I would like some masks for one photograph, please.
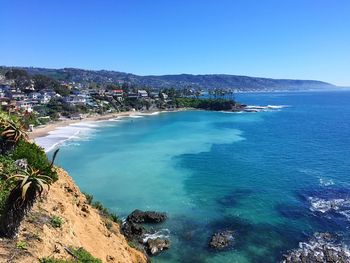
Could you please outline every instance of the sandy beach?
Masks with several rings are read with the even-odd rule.
[[[181,109],[169,110],[162,110],[138,111],[128,111],[116,113],[112,113],[103,115],[98,115],[88,116],[84,118],[80,119],[75,119],[73,120],[71,119],[55,121],[42,126],[34,127],[33,131],[32,132],[28,132],[28,135],[31,140],[48,135],[50,132],[55,130],[60,127],[64,127],[68,125],[85,121],[98,121],[107,120],[119,117],[126,117],[134,115],[151,115],[157,112],[175,112],[189,110],[194,110],[191,108],[179,108]]]
[[[53,131],[60,127],[68,126],[68,125],[84,121],[98,121],[111,119],[119,117],[123,117],[133,115],[141,114],[144,112],[132,111],[127,111],[125,112],[113,113],[102,115],[98,115],[90,116],[80,119],[70,120],[72,119],[62,120],[61,120],[49,123],[46,125],[36,127],[35,126],[33,131],[28,133],[30,139],[34,139],[39,137],[43,137],[49,134],[49,132]]]

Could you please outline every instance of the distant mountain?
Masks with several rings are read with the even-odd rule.
[[[141,76],[133,74],[114,71],[100,70],[99,71],[78,69],[74,68],[53,69],[41,68],[25,67],[29,74],[41,74],[53,77],[58,80],[71,81],[86,83],[94,82],[99,83],[121,83],[125,82],[137,86],[160,88],[171,88],[169,87],[180,88],[197,87],[207,89],[225,89],[229,88],[241,91],[274,91],[279,90],[283,91],[325,89],[337,88],[332,84],[320,81],[312,80],[274,79],[233,75],[219,74],[197,75],[187,74],[152,76]],[[2,71],[10,68],[7,67],[0,67]]]

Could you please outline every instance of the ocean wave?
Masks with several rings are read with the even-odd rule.
[[[282,260],[283,263],[296,262],[349,262],[350,258],[350,252],[347,245],[340,241],[338,236],[325,232],[327,233],[315,233],[313,237],[309,241],[305,242],[299,242],[299,247],[290,251],[286,254],[284,254],[284,260]],[[329,260],[331,257],[331,261]]]
[[[133,118],[143,118],[143,116],[137,115],[131,115],[128,117]]]
[[[330,186],[335,184],[333,180],[331,179],[329,179],[319,178],[320,185],[323,186]]]
[[[257,105],[249,105],[245,107],[245,111],[248,112],[258,112],[275,111],[279,111],[283,108],[289,107],[289,105],[269,105],[265,106]]]
[[[143,238],[143,243],[145,243],[149,240],[147,239],[154,239],[159,238],[166,239],[170,238],[170,230],[168,229],[162,229],[154,233],[150,234],[145,234]]]
[[[162,112],[158,111],[154,111],[156,112],[144,113],[138,113],[139,116],[147,116],[158,115]]]
[[[49,132],[47,136],[36,138],[34,141],[46,151],[44,152],[49,152],[53,150],[62,145],[68,141],[79,140],[90,140],[92,133],[96,131],[96,130],[99,125],[93,123],[83,122],[69,125],[64,127],[60,127],[53,131]]]
[[[341,198],[335,199],[328,199],[330,200],[314,197],[309,197],[309,200],[311,205],[310,210],[314,212],[319,212],[323,214],[329,213],[333,213],[344,216],[348,219],[350,218],[350,199]]]
[[[97,121],[93,123],[91,122],[81,122],[70,124],[69,126],[77,127],[88,128],[95,128],[99,126],[97,123]]]
[[[234,111],[236,112],[228,111],[219,111],[220,113],[229,114],[241,114],[246,112],[243,111]]]
[[[112,118],[114,119],[109,119],[106,121],[113,122],[119,122],[123,120],[119,118]]]
[[[272,109],[280,109],[288,107],[291,107],[288,105],[267,105],[267,108]]]

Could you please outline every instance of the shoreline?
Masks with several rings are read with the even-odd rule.
[[[153,115],[158,113],[187,111],[191,110],[195,111],[199,111],[202,109],[184,107],[170,110],[158,110],[138,111],[134,111],[116,112],[103,115],[92,115],[84,117],[81,119],[67,119],[55,121],[42,126],[34,127],[33,131],[28,132],[29,139],[33,141],[38,138],[46,137],[46,136],[50,135],[50,132],[54,131],[58,128],[64,127],[81,122],[95,122],[108,120],[121,117],[129,117],[137,115],[142,116]],[[245,112],[259,112],[267,109],[272,110],[277,110],[282,108],[289,107],[289,105],[273,105],[261,106],[249,105],[245,105],[233,110],[223,111],[220,112],[234,113]]]
[[[129,117],[135,115],[151,115],[155,113],[170,112],[178,112],[188,110],[191,108],[180,108],[182,109],[168,110],[161,110],[139,111],[129,111],[113,113],[102,115],[87,116],[81,119],[72,119],[60,120],[49,123],[45,125],[39,126],[34,128],[32,132],[28,132],[29,139],[33,141],[38,138],[44,137],[49,135],[50,133],[58,128],[65,127],[76,123],[88,121],[94,122],[108,120],[120,117]]]

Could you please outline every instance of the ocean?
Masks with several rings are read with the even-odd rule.
[[[135,209],[165,211],[169,218],[164,224],[154,226],[159,235],[169,236],[172,242],[170,249],[153,258],[151,262],[206,262],[210,263],[229,262],[245,263],[258,262],[279,262],[287,251],[298,247],[299,242],[305,241],[317,232],[337,233],[344,244],[350,244],[350,91],[330,92],[264,93],[236,94],[237,101],[251,105],[274,105],[268,109],[255,113],[234,113],[199,111],[186,111],[143,115],[98,122],[81,122],[52,132],[49,136],[37,139],[37,143],[50,151],[53,145],[61,147],[56,163],[66,169],[83,191],[93,194],[94,198],[124,218]],[[212,234],[222,230],[234,230],[234,241],[231,247],[220,252],[209,249],[208,243]]]

